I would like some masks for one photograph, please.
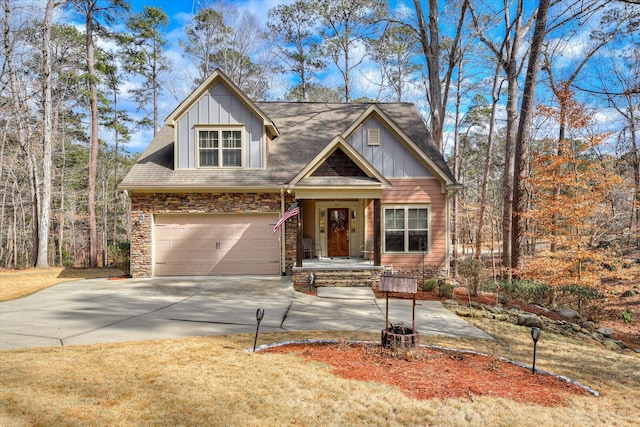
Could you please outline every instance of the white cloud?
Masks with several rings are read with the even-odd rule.
[[[127,151],[134,153],[144,151],[147,147],[153,138],[153,131],[149,129],[142,130],[138,130],[132,133],[130,141],[126,145]]]

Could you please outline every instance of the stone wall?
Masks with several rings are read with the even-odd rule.
[[[592,342],[614,350],[626,350],[633,352],[640,353],[640,349],[629,349],[625,343],[612,337],[613,331],[607,328],[599,327],[593,322],[581,320],[579,315],[576,311],[577,318],[569,320],[554,320],[544,316],[526,312],[520,307],[516,305],[507,307],[482,304],[472,301],[470,306],[455,300],[445,300],[444,306],[460,317],[481,317],[509,322],[519,326],[532,327],[537,327],[543,330],[577,338]]]
[[[152,276],[152,231],[154,214],[196,214],[281,212],[281,198],[280,193],[131,193],[131,276],[137,278]],[[292,267],[295,262],[295,244],[297,223],[294,218],[285,228],[286,256],[285,262],[287,274],[291,274]],[[285,210],[293,201],[293,196],[287,195],[285,199]]]
[[[330,270],[325,267],[316,269],[305,267],[305,268],[293,270],[293,276],[294,288],[333,287],[370,287],[376,291],[379,287],[380,277],[383,272],[383,267],[376,268],[356,269],[340,269]],[[310,274],[314,274],[314,284],[309,283]]]

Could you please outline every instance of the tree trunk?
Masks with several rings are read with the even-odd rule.
[[[633,106],[629,110],[630,119],[629,120],[629,126],[631,137],[631,150],[634,179],[634,191],[633,193],[630,217],[629,232],[630,237],[634,236],[634,229],[636,232],[636,240],[635,244],[640,248],[640,233],[638,233],[638,228],[640,224],[640,158],[638,150],[638,144],[637,131],[635,125],[636,121],[634,117]]]
[[[499,97],[500,83],[500,65],[497,63],[492,88],[492,105],[490,117],[488,138],[487,143],[487,151],[484,166],[478,217],[478,227],[476,237],[476,258],[481,260],[481,249],[483,238],[484,217],[486,210],[487,191],[488,187],[490,170],[492,159],[494,134],[497,106]],[[491,255],[493,259],[493,250]]]
[[[511,268],[520,268],[524,266],[524,252],[526,221],[522,214],[525,212],[527,200],[526,193],[526,181],[528,169],[529,139],[530,128],[533,112],[535,90],[540,63],[541,52],[546,34],[546,25],[547,17],[550,6],[550,0],[540,0],[535,25],[524,88],[516,144],[516,170],[514,186],[513,207],[512,217],[513,221],[512,260]]]
[[[462,64],[459,62],[457,80],[456,103],[455,123],[454,132],[453,163],[453,170],[454,178],[459,182],[460,166],[459,142],[460,136],[459,126],[460,122],[460,109],[462,101],[462,92],[461,88],[462,78]],[[458,275],[458,263],[459,221],[459,192],[456,192],[453,198],[453,230],[451,240],[452,240],[453,256],[453,276],[455,279]]]
[[[58,227],[58,244],[59,260],[60,266],[64,266],[64,238],[65,216],[66,209],[65,202],[65,179],[66,157],[66,151],[64,143],[61,144],[62,154],[62,164],[60,180],[60,203]]]
[[[88,176],[88,210],[89,232],[89,266],[94,267],[98,266],[98,243],[96,213],[96,205],[95,190],[97,175],[98,153],[98,107],[97,76],[95,68],[93,37],[93,16],[95,5],[94,0],[89,0],[86,19],[86,41],[87,61],[90,89],[90,136],[89,153]]]
[[[155,138],[159,129],[158,96],[159,89],[158,78],[158,70],[157,61],[155,56],[159,47],[155,46],[156,42],[154,40],[154,56],[152,60],[153,90],[153,137]],[[114,98],[118,95],[114,94]],[[117,136],[116,138],[116,145],[117,143]],[[117,93],[117,90],[113,91]],[[116,181],[117,179],[117,173],[116,175]],[[117,132],[117,126],[116,129]]]
[[[420,40],[426,60],[429,84],[428,91],[428,99],[430,107],[430,127],[434,141],[440,150],[442,148],[442,99],[439,62],[440,58],[438,11],[438,0],[428,0],[429,8],[429,35],[427,35],[427,28],[420,0],[414,0],[414,4],[418,21],[419,27]]]
[[[31,203],[32,219],[32,234],[36,239],[38,234],[38,214],[39,200],[37,188],[37,174],[33,156],[29,141],[29,129],[25,121],[29,115],[25,97],[21,91],[20,84],[13,62],[13,47],[10,35],[11,7],[8,0],[4,1],[4,24],[3,29],[5,57],[5,64],[9,78],[10,100],[13,111],[17,133],[17,139],[26,160],[27,174],[29,185]],[[34,250],[28,250],[26,260],[30,265],[34,265],[33,254]],[[14,223],[14,238],[17,239],[17,223]],[[18,261],[16,251],[14,259],[15,266]],[[17,240],[13,249],[17,251]],[[22,223],[26,226],[26,222]]]
[[[48,0],[45,9],[45,17],[43,21],[43,44],[42,46],[43,58],[43,167],[42,196],[38,232],[38,248],[36,260],[36,267],[41,268],[49,268],[48,251],[50,220],[51,192],[52,180],[52,136],[53,132],[52,125],[53,111],[51,89],[51,27],[54,4],[54,0]]]

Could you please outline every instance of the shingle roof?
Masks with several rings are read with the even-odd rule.
[[[316,103],[260,102],[256,104],[278,128],[280,136],[271,143],[266,168],[249,170],[235,169],[222,169],[174,170],[173,129],[165,124],[121,183],[120,188],[133,190],[147,188],[204,189],[249,187],[254,188],[276,188],[290,181],[325,147],[337,136],[344,132],[372,105],[361,103]],[[420,148],[439,170],[435,175],[442,175],[447,181],[454,183],[455,179],[435,144],[415,106],[407,103],[381,103],[375,105]]]

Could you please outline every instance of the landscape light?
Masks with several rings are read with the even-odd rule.
[[[257,324],[255,337],[254,341],[253,352],[255,352],[258,336],[260,323],[262,320],[264,316],[264,309],[258,308],[256,312],[256,316]]]
[[[532,373],[535,374],[536,353],[536,349],[538,340],[540,339],[541,333],[541,329],[537,327],[532,327],[531,330],[531,336],[533,340],[534,344],[533,359]]]

